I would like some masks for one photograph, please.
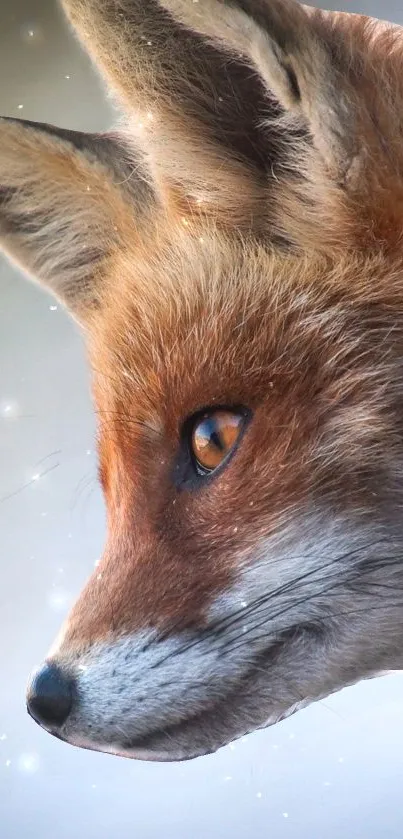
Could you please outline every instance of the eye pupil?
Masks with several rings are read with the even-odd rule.
[[[241,414],[231,411],[217,410],[199,418],[193,429],[191,444],[192,451],[198,465],[204,471],[209,472],[213,471],[223,462],[234,446],[238,438],[242,428],[244,418]]]
[[[210,441],[212,445],[213,445],[221,451],[225,451],[226,448],[225,443],[221,436],[221,432],[217,430],[214,430],[211,434]]]

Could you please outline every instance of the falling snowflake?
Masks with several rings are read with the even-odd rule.
[[[70,593],[65,590],[61,588],[55,587],[48,597],[48,604],[51,609],[55,611],[61,611],[65,610],[71,601],[71,597]]]
[[[38,755],[33,753],[26,753],[21,755],[18,761],[18,766],[21,771],[29,774],[33,774],[39,770],[40,761]]]

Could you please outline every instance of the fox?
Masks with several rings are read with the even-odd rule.
[[[70,26],[98,69],[118,110],[115,128],[97,135],[5,116],[0,121],[0,244],[5,256],[62,302],[85,336],[98,428],[99,475],[108,511],[104,554],[27,688],[27,712],[45,731],[74,746],[140,760],[179,761],[204,756],[251,732],[276,723],[309,704],[357,682],[402,667],[403,598],[403,29],[365,16],[319,10],[285,0],[61,0]]]

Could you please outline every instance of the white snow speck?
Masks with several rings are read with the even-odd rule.
[[[58,310],[58,306],[54,304],[53,304],[49,306],[49,310],[52,311],[56,311]]]
[[[7,735],[5,733],[0,736],[0,741],[3,742],[7,739]]]
[[[343,757],[339,757],[338,760],[339,763],[344,763],[344,759]]]
[[[40,473],[36,473],[32,475],[32,481],[35,482],[39,480],[41,476],[40,477]]]
[[[259,799],[263,798],[262,797],[262,792],[257,792],[256,797]]]
[[[283,817],[283,818],[287,819],[289,816],[290,815],[286,812],[284,812],[282,813]]]
[[[243,608],[247,608],[247,604],[248,605],[246,601],[241,601],[241,607]]]
[[[66,74],[65,77],[66,80],[69,80],[70,79],[70,75],[68,74]]]
[[[19,104],[18,107],[19,110],[23,109],[24,105],[23,104]]]
[[[237,533],[238,531],[238,527],[236,527],[238,526],[234,527],[234,531],[232,532]]]
[[[86,455],[89,456],[92,454],[92,451],[89,449],[86,450]]]
[[[230,775],[226,776],[225,775],[224,781],[227,782],[231,781],[232,780],[232,776],[228,776]]]
[[[254,504],[254,502],[252,501],[251,502],[250,500],[249,505],[251,508]]]
[[[4,417],[8,418],[15,417],[19,414],[19,408],[17,403],[13,400],[8,400],[0,403],[0,411]]]
[[[48,603],[49,607],[55,611],[60,611],[64,610],[68,606],[71,601],[71,595],[64,589],[55,587],[48,597]]]
[[[7,760],[5,763],[5,766],[8,768],[11,764],[11,760]]]
[[[35,25],[33,21],[30,20],[21,26],[20,31],[23,41],[32,43],[41,41],[43,37],[43,32],[39,26]]]
[[[33,774],[38,771],[40,763],[39,758],[37,754],[31,754],[27,753],[21,755],[18,761],[18,766],[20,770],[28,774]]]

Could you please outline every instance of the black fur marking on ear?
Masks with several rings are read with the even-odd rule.
[[[295,30],[291,27],[285,26],[284,21],[285,17],[283,8],[282,13],[270,6],[267,0],[220,0],[221,3],[231,9],[238,9],[242,11],[270,36],[280,49],[285,52],[291,47],[296,46],[296,39]],[[298,8],[298,4],[294,3],[294,7]],[[302,9],[300,9],[301,17],[303,14]],[[295,17],[295,8],[292,9]]]
[[[294,96],[296,102],[301,102],[301,93],[298,81],[297,76],[293,68],[287,64],[283,64],[284,68],[287,73],[291,89]]]
[[[0,207],[3,207],[7,205],[15,194],[15,190],[9,187],[5,187],[0,185]]]
[[[29,216],[16,213],[12,208],[13,200],[17,194],[17,190],[10,187],[5,187],[0,185],[0,233],[7,235],[19,233],[28,234],[33,231],[32,220]]]
[[[50,124],[4,116],[0,116],[0,122],[5,121],[18,124],[23,127],[41,132],[59,139],[73,146],[76,150],[97,161],[109,169],[123,190],[139,203],[152,200],[153,194],[139,160],[139,151],[125,143],[124,139],[115,133],[90,133],[62,128]],[[136,177],[131,179],[135,171]],[[0,186],[0,202],[1,200],[1,184]]]

